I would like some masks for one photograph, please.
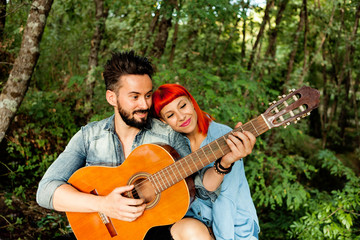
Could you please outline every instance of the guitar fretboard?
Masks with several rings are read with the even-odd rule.
[[[154,185],[156,194],[157,194],[163,191],[189,176],[195,172],[199,170],[230,152],[231,151],[226,142],[228,135],[238,131],[249,131],[256,137],[270,129],[261,115],[256,118],[237,128],[192,153],[161,170],[148,177],[148,180]]]

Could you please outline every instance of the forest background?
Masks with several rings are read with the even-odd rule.
[[[358,29],[360,14],[360,2],[348,0],[270,0],[266,1],[236,0],[165,0],[161,1],[139,0],[77,0],[54,1],[50,0],[0,0],[0,142],[0,209],[0,239],[46,239],[66,233],[70,230],[64,214],[40,208],[35,201],[37,185],[44,172],[62,151],[71,137],[83,124],[110,116],[113,111],[105,99],[105,90],[101,72],[112,51],[134,49],[137,53],[150,57],[156,66],[155,87],[168,82],[181,84],[188,88],[202,107],[220,122],[233,126],[239,121],[245,122],[265,111],[270,103],[289,89],[308,85],[321,91],[320,106],[296,125],[269,131],[258,138],[253,154],[245,159],[246,174],[257,210],[261,228],[260,239],[360,239],[360,147],[359,114],[360,45]]]

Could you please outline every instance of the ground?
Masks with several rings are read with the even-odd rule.
[[[13,196],[9,196],[4,193],[0,193],[0,240],[15,239],[50,239],[57,235],[65,234],[66,228],[66,217],[64,213],[60,213],[45,209],[38,205],[35,200],[35,190],[27,192],[25,200],[19,197]]]

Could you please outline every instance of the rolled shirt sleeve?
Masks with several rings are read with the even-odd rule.
[[[204,200],[208,200],[209,198],[212,202],[216,202],[215,201],[220,194],[221,190],[221,185],[214,191],[207,191],[203,184],[203,180],[205,172],[210,168],[213,167],[213,164],[209,164],[209,165],[200,170],[196,176],[195,175],[194,183],[195,181],[196,196]]]
[[[82,131],[80,129],[73,137],[63,152],[59,156],[50,166],[39,183],[36,198],[37,203],[44,208],[53,209],[53,195],[56,189],[60,186],[67,183],[68,180],[74,172],[85,165],[86,156],[85,151],[84,143],[82,135]]]

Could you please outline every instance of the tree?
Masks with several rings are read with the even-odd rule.
[[[287,72],[284,84],[284,88],[287,87],[288,83],[290,79],[291,74],[293,70],[295,58],[298,48],[299,43],[300,33],[303,28],[305,20],[305,6],[307,5],[307,1],[305,0],[303,0],[303,3],[300,12],[300,17],[297,29],[294,35],[293,46],[289,59],[288,64]]]
[[[163,55],[168,37],[169,33],[169,28],[171,27],[172,23],[172,14],[174,9],[178,4],[177,0],[164,0],[162,3],[160,11],[162,15],[161,19],[158,25],[158,31],[152,50],[150,51],[150,55],[156,57],[154,58],[159,58]]]
[[[6,20],[6,9],[7,1],[5,0],[1,0],[0,3],[0,41],[2,42]]]
[[[274,5],[275,0],[268,0],[266,5],[263,19],[261,24],[260,29],[256,38],[256,40],[252,48],[251,55],[250,53],[250,57],[247,68],[249,70],[253,69],[252,68],[252,64],[253,64],[257,48],[264,33],[266,24],[269,20],[270,16],[269,17],[270,12]]]
[[[41,39],[46,23],[47,18],[52,6],[53,0],[34,0],[31,6],[26,27],[24,33],[20,51],[15,61],[13,68],[10,73],[10,75],[0,95],[0,142],[2,141],[11,122],[25,95],[28,88],[31,77],[39,57],[40,51],[39,47]]]
[[[98,57],[101,41],[103,37],[105,30],[105,24],[108,13],[108,9],[104,7],[104,0],[94,0],[95,4],[95,13],[96,19],[95,30],[92,38],[91,43],[90,53],[88,61],[88,71],[86,79],[86,92],[85,113],[88,114],[91,110],[91,104],[95,83],[96,78],[95,77],[95,70],[98,65]]]

